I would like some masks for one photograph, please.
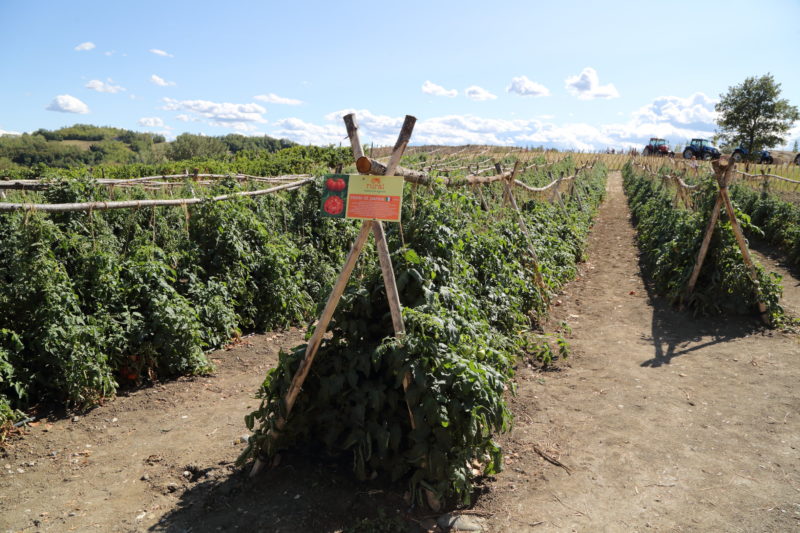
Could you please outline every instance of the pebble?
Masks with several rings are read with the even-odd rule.
[[[248,434],[247,434],[240,437],[239,440],[240,443],[248,443],[250,435]]]
[[[77,422],[81,419],[80,418],[79,416],[75,416],[72,418],[72,422]]]
[[[148,474],[144,474],[140,479],[143,481],[147,481],[150,480],[150,476]]]
[[[167,486],[168,491],[171,492],[176,492],[179,488],[178,484],[174,483],[169,483]]]
[[[446,531],[476,531],[480,532],[484,530],[483,526],[471,517],[464,515],[452,514],[448,513],[439,517],[437,523],[439,527]]]
[[[116,418],[112,418],[111,422],[114,423],[118,421],[118,418],[114,417]]]
[[[191,477],[191,472],[187,470],[186,470],[184,471],[183,471],[182,475],[187,478]]]

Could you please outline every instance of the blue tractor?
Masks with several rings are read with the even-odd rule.
[[[686,159],[690,159],[694,156],[697,160],[709,160],[720,159],[721,153],[718,148],[713,145],[708,139],[692,139],[690,143],[686,147],[683,152],[683,157]]]
[[[746,148],[741,145],[732,152],[732,159],[737,162],[740,162],[744,160],[756,160],[761,164],[773,164],[773,158],[769,150],[762,150],[753,152],[752,156]]]

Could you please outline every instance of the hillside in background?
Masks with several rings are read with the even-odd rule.
[[[201,158],[221,158],[244,151],[257,152],[274,152],[297,144],[288,140],[269,137],[250,137],[238,134],[213,137],[184,133],[168,143],[163,135],[137,132],[118,128],[77,124],[72,126],[54,130],[39,129],[29,134],[0,136],[0,176],[24,167],[30,168],[39,165],[61,168],[77,166],[114,165],[135,163],[156,164],[174,161]]]

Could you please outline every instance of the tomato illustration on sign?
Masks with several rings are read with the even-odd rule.
[[[343,191],[346,187],[346,183],[344,179],[340,178],[328,178],[326,181],[326,188],[331,191],[335,192],[339,192]]]
[[[337,215],[341,214],[344,208],[344,203],[343,199],[336,195],[332,195],[325,200],[323,208],[329,214],[333,215]]]

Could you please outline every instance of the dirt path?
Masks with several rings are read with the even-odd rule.
[[[675,311],[648,293],[640,275],[635,238],[618,173],[611,173],[606,200],[591,237],[588,260],[580,279],[570,284],[555,315],[571,324],[573,332],[570,342],[575,354],[569,367],[557,373],[522,372],[516,405],[517,426],[506,442],[511,463],[480,507],[494,514],[489,523],[493,531],[800,531],[800,344],[797,337],[755,330],[751,321],[728,319],[699,320]],[[572,469],[571,474],[540,459],[534,445]],[[796,280],[785,283],[793,300],[799,295]]]
[[[541,373],[525,367],[518,373],[518,394],[512,401],[516,417],[515,430],[501,438],[507,453],[507,470],[481,487],[473,513],[485,516],[489,531],[787,531],[800,529],[800,345],[796,336],[758,331],[750,321],[725,319],[698,320],[674,311],[647,292],[640,275],[635,244],[618,173],[611,173],[608,196],[591,237],[588,261],[579,279],[568,286],[553,314],[572,326],[570,363],[559,371]],[[408,514],[401,487],[381,479],[361,484],[352,479],[351,464],[293,453],[267,475],[252,481],[232,464],[242,449],[243,418],[256,404],[253,395],[268,368],[276,363],[278,350],[302,343],[302,331],[251,337],[232,350],[213,353],[219,369],[215,376],[180,380],[133,392],[79,417],[41,421],[0,455],[0,531],[238,531],[335,532],[365,516]],[[794,278],[786,277],[787,300],[800,302],[800,287]],[[572,474],[543,460],[536,449],[568,466]],[[417,510],[409,514],[421,520],[425,512]]]

